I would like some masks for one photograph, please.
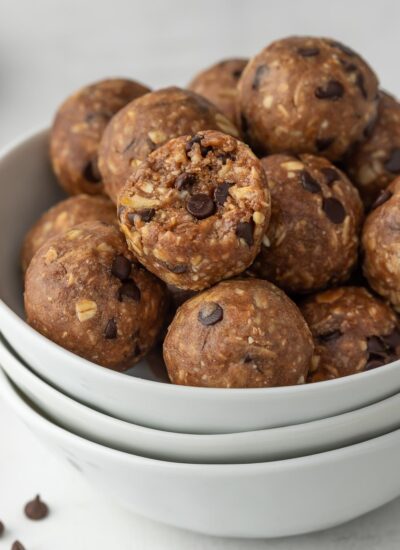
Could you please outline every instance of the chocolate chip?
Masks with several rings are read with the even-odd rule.
[[[111,271],[112,275],[123,281],[127,280],[130,276],[132,264],[129,259],[122,255],[117,255],[114,259],[112,264]]]
[[[224,204],[229,194],[229,189],[235,184],[231,182],[224,182],[221,184],[217,186],[214,192],[214,198],[216,203],[221,206]]]
[[[342,336],[342,332],[339,330],[334,330],[318,335],[318,339],[323,342],[328,342],[336,340]]]
[[[2,536],[5,530],[5,528],[3,522],[0,521],[0,537]]]
[[[86,165],[83,171],[83,177],[88,181],[91,183],[99,183],[101,180],[101,175],[98,168],[98,160],[96,156],[95,158],[91,159]]]
[[[364,137],[367,138],[371,137],[372,134],[376,124],[377,118],[375,115],[365,127],[363,131]]]
[[[394,349],[400,346],[400,329],[396,328],[388,335],[381,336],[381,338],[385,343],[388,346]]]
[[[321,168],[320,172],[324,175],[327,185],[330,186],[336,181],[340,179],[340,176],[338,172],[334,169],[329,167],[324,167],[326,168]]]
[[[235,79],[239,79],[242,74],[244,69],[235,69],[232,73],[233,78]]]
[[[339,60],[343,67],[346,72],[353,72],[358,70],[358,69],[357,65],[346,60],[342,59]]]
[[[344,94],[344,88],[342,84],[338,81],[334,80],[330,80],[323,86],[317,87],[315,90],[315,96],[319,99],[325,100],[325,99],[334,101],[340,99]]]
[[[321,192],[321,188],[319,184],[310,174],[310,173],[303,169],[300,173],[300,180],[303,187],[306,191],[313,193],[317,193]]]
[[[318,152],[320,152],[324,151],[330,147],[336,139],[333,137],[329,137],[327,138],[317,138],[315,141],[315,146]]]
[[[39,520],[43,519],[47,516],[49,511],[47,505],[41,500],[39,494],[34,499],[26,504],[24,510],[26,517],[32,520]]]
[[[252,84],[252,89],[256,91],[259,87],[264,76],[268,73],[269,69],[266,65],[261,65],[256,68]]]
[[[207,146],[207,147],[202,145],[201,142],[204,137],[203,135],[197,134],[191,138],[186,144],[185,149],[187,154],[191,151],[194,144],[199,144],[200,148],[201,155],[204,157],[207,156],[208,152],[212,151],[213,148],[211,146]]]
[[[389,200],[393,195],[393,194],[390,190],[386,189],[382,190],[377,198],[371,207],[371,210],[373,210],[380,206]]]
[[[356,80],[356,84],[360,90],[362,95],[365,98],[363,99],[368,99],[368,95],[367,91],[365,87],[365,83],[363,74],[360,72],[358,72],[357,75]]]
[[[118,293],[118,297],[119,301],[123,301],[124,296],[125,297],[130,298],[138,302],[139,302],[141,298],[141,294],[140,290],[136,284],[133,280],[129,280],[129,281],[124,282],[119,289]]]
[[[186,209],[191,215],[200,220],[207,218],[212,215],[215,211],[215,205],[212,199],[207,195],[202,193],[193,195],[188,201],[186,205]]]
[[[371,336],[367,338],[367,348],[368,352],[376,354],[381,354],[386,355],[386,347],[384,343],[379,336]]]
[[[139,211],[136,212],[137,215],[139,215],[140,219],[144,222],[146,223],[151,221],[155,214],[155,209],[151,208],[147,209],[143,209]]]
[[[198,314],[198,320],[205,326],[210,326],[215,324],[219,322],[223,319],[223,310],[219,304],[214,302],[206,302],[201,308]]]
[[[323,209],[325,213],[332,223],[337,224],[341,224],[344,220],[346,216],[346,212],[341,202],[335,198],[330,197],[328,198],[324,198],[323,203]]]
[[[344,53],[350,56],[354,56],[356,55],[354,51],[355,50],[353,50],[347,46],[337,41],[333,41],[330,43],[332,47],[334,47],[338,49]]]
[[[16,540],[12,545],[11,550],[25,550],[25,548],[20,541]]]
[[[197,179],[195,174],[187,173],[182,173],[176,178],[174,186],[180,191],[182,190],[189,191],[196,182]]]
[[[184,273],[188,271],[188,266],[184,264],[179,264],[173,265],[166,262],[164,262],[163,265],[170,271],[177,274],[181,274]]]
[[[115,339],[117,336],[117,326],[116,322],[114,318],[113,318],[108,321],[106,326],[105,328],[104,335],[105,339]]]
[[[244,240],[248,246],[252,246],[254,242],[253,233],[254,226],[254,222],[252,221],[250,222],[239,222],[236,229],[236,236],[239,238]]]
[[[244,358],[244,363],[251,363],[253,361],[252,357],[248,354],[246,354]]]
[[[297,49],[297,53],[303,57],[313,57],[319,55],[320,51],[319,48],[315,47],[301,47]]]
[[[364,369],[366,371],[374,369],[383,365],[382,359],[374,356],[370,357],[369,357],[365,366]]]
[[[222,164],[225,165],[228,159],[234,161],[236,160],[236,156],[232,153],[228,152],[223,152],[220,154],[218,154],[217,158],[221,160]]]
[[[393,148],[388,159],[385,163],[384,165],[386,170],[393,173],[400,174],[400,148]]]

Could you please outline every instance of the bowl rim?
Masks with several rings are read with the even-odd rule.
[[[207,394],[214,396],[218,395],[220,399],[238,398],[248,396],[250,391],[252,396],[265,396],[269,395],[282,396],[294,394],[301,394],[306,398],[309,393],[321,392],[321,398],[324,391],[330,391],[337,387],[339,392],[341,387],[354,384],[367,378],[373,379],[379,377],[382,371],[393,370],[400,367],[400,359],[376,369],[365,371],[336,379],[298,385],[260,388],[223,388],[176,385],[158,381],[142,379],[134,376],[130,376],[125,373],[112,370],[92,362],[71,352],[55,343],[35,330],[0,298],[0,315],[10,316],[20,329],[26,331],[41,344],[44,350],[47,346],[55,353],[65,356],[68,361],[74,363],[74,367],[84,369],[108,381],[115,381],[125,379],[125,384],[134,384],[146,388],[150,387],[156,390],[165,390],[176,394],[197,395],[201,392],[203,396]],[[50,126],[40,126],[40,127],[22,134],[0,149],[0,174],[2,162],[19,148],[30,142],[48,135],[50,131]]]

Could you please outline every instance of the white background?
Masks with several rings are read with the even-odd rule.
[[[138,79],[154,88],[171,84],[185,85],[198,70],[221,58],[229,56],[251,56],[273,39],[290,34],[310,34],[331,36],[341,40],[362,53],[378,73],[383,87],[400,96],[400,2],[396,0],[318,0],[141,0],[0,0],[0,147],[22,133],[49,123],[56,107],[74,89],[93,80],[111,76],[126,76]],[[28,550],[132,550],[209,550],[269,549],[286,550],[329,550],[338,548],[346,550],[398,549],[400,541],[400,500],[350,524],[327,532],[289,540],[269,541],[233,541],[203,537],[157,525],[129,514],[102,499],[69,467],[57,461],[43,449],[0,402],[0,517],[9,527],[6,537],[0,540],[0,550],[10,548],[13,539],[19,537]],[[21,512],[23,503],[37,491],[41,491],[52,506],[53,513],[45,523],[33,524],[25,520]],[[371,476],[379,476],[379,472],[371,472]]]

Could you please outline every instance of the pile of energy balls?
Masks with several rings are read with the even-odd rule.
[[[264,387],[300,384],[338,378],[382,366],[400,356],[400,331],[395,309],[400,310],[400,179],[395,179],[400,172],[400,105],[392,96],[380,90],[375,73],[356,52],[335,40],[311,37],[291,37],[274,42],[253,58],[225,60],[198,74],[186,89],[171,87],[154,91],[130,79],[109,79],[84,87],[66,100],[56,114],[50,137],[50,156],[55,175],[69,197],[45,213],[25,237],[22,254],[27,320],[35,329],[63,347],[95,363],[121,371],[130,368],[163,339],[163,357],[172,384],[219,387]]]

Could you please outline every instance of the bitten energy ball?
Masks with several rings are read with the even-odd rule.
[[[50,141],[50,155],[54,171],[62,187],[70,194],[77,194],[81,193],[96,194],[104,192],[101,176],[98,167],[98,148],[101,137],[106,126],[113,115],[128,103],[138,97],[149,92],[148,88],[134,81],[125,79],[110,79],[98,82],[83,88],[67,99],[59,109],[56,115],[51,132]]]
[[[99,167],[104,179],[107,193],[116,203],[118,193],[132,172],[152,151],[172,138],[184,135],[190,135],[202,130],[212,129],[219,130],[232,135],[238,137],[238,131],[231,122],[206,99],[190,91],[173,87],[153,92],[129,104],[114,117],[104,133],[99,152]]]
[[[170,379],[174,384],[214,387],[257,387],[295,385],[305,383],[313,351],[313,346],[310,332],[297,307],[283,292],[267,281],[248,279],[223,282],[184,303],[179,309],[169,329],[164,344],[164,356]]]
[[[34,256],[26,274],[25,295],[25,305],[27,320],[36,330],[63,347],[91,361],[116,370],[125,370],[138,361],[153,345],[164,321],[166,308],[166,290],[164,285],[138,264],[127,247],[124,238],[115,226],[99,222],[85,222],[46,242]]]
[[[391,181],[400,173],[400,104],[394,97],[382,92],[378,110],[378,119],[371,131],[367,140],[357,146],[347,163],[348,172],[353,182],[357,185],[364,203],[369,207],[374,201],[381,190],[386,188]]]
[[[117,218],[115,205],[107,198],[103,196],[93,196],[82,194],[61,201],[47,211],[41,217],[28,232],[24,240],[21,253],[21,260],[23,272],[25,272],[32,258],[38,249],[49,239],[66,231],[77,224],[87,221],[100,221],[111,224],[117,224]]]
[[[270,223],[263,239],[260,253],[251,269],[260,277],[268,279],[287,291],[292,293],[307,292],[346,280],[357,260],[358,234],[362,218],[362,205],[357,191],[342,172],[324,158],[305,154],[298,157],[287,155],[272,155],[262,160],[271,194],[272,211]]]
[[[307,299],[300,308],[311,330],[314,340],[315,350],[309,375],[309,381],[314,382],[341,377],[372,369],[393,361],[400,356],[400,333],[398,321],[394,312],[386,304],[372,296],[366,289],[359,287],[342,287],[317,294]]]
[[[390,301],[396,310],[400,312],[400,241],[399,237],[400,221],[400,178],[396,178],[386,189],[382,191],[372,208],[372,212],[368,216],[364,225],[362,237],[362,244],[364,255],[363,271],[371,287],[380,295]]]
[[[259,250],[262,237],[269,220],[270,210],[270,199],[261,163],[246,145],[232,137],[215,131],[206,131],[191,136],[183,136],[170,141],[148,156],[147,161],[140,165],[119,195],[119,216],[121,228],[125,235],[129,246],[141,263],[167,283],[184,289],[201,290],[225,278],[229,278],[243,271],[251,264]]]
[[[201,95],[206,98],[219,108],[230,120],[235,121],[237,85],[241,75],[248,62],[248,59],[229,59],[220,62],[206,69],[198,74],[191,82],[188,87],[193,91]]]
[[[239,82],[237,110],[245,140],[260,154],[287,152],[321,154],[332,160],[339,160],[355,142],[360,141],[376,117],[378,84],[375,74],[360,56],[342,44],[330,39],[306,37],[290,37],[273,43],[252,59],[246,67]]]

